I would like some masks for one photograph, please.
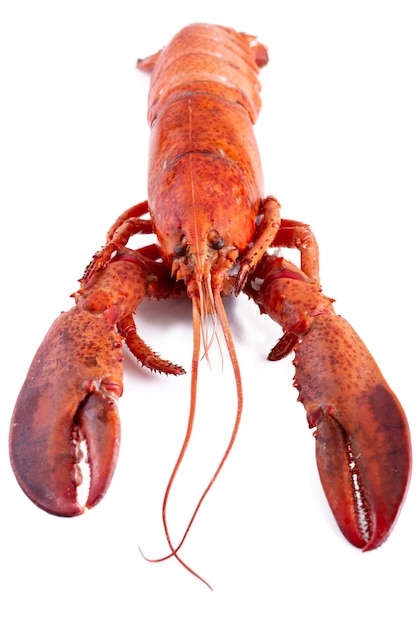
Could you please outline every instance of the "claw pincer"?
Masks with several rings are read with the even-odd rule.
[[[290,263],[279,257],[266,257],[256,284],[256,292],[250,286],[246,291],[261,306],[261,311],[267,313],[282,326],[285,333],[268,358],[278,360],[295,349],[295,385],[299,391],[299,399],[306,409],[309,426],[315,428],[316,456],[322,486],[340,529],[352,544],[364,550],[370,550],[379,546],[386,540],[396,520],[407,492],[411,468],[411,445],[407,420],[401,405],[383,377],[377,365],[364,344],[346,320],[335,314],[331,300],[322,294],[318,285]]]
[[[70,311],[61,314],[51,327],[34,358],[15,406],[10,433],[10,456],[15,475],[23,490],[33,502],[50,513],[62,516],[75,516],[98,503],[106,491],[113,475],[119,451],[120,429],[117,400],[123,391],[122,376],[122,336],[114,329],[118,321],[135,310],[145,292],[146,275],[133,251],[122,251],[104,268],[93,274],[75,295],[77,303]],[[89,494],[85,504],[78,503],[77,490],[80,480],[80,441],[86,442],[90,472]]]

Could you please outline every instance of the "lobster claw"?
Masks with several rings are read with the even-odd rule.
[[[316,427],[316,459],[323,488],[341,531],[352,544],[367,551],[380,546],[387,538],[397,518],[408,487],[411,463],[411,447],[407,420],[399,401],[388,386],[375,362],[363,343],[348,323],[339,316],[319,315],[314,320],[308,335],[297,345],[295,362],[296,372],[296,385],[300,392],[300,399],[305,406],[310,427]],[[307,372],[307,366],[316,371],[314,376]]]
[[[284,328],[284,335],[269,355],[270,360],[280,359],[294,349],[295,385],[299,391],[299,399],[306,409],[309,426],[315,430],[317,464],[323,489],[341,531],[353,545],[367,551],[380,546],[387,538],[397,518],[406,495],[411,474],[411,449],[409,429],[405,414],[398,400],[384,379],[377,365],[364,344],[346,320],[335,314],[331,300],[322,294],[318,285],[292,264],[280,257],[268,257],[252,276],[252,280],[246,291],[259,305],[262,312],[266,312]]]
[[[150,261],[135,251],[120,248],[106,265],[102,266],[100,254],[87,269],[79,291],[75,294],[76,306],[59,316],[48,332],[33,360],[15,406],[10,431],[10,459],[18,482],[28,497],[42,509],[59,516],[74,516],[97,504],[108,488],[117,462],[120,438],[120,426],[116,401],[122,394],[122,340],[125,336],[135,354],[151,367],[164,366],[166,362],[159,359],[135,334],[132,315],[145,293],[148,282],[156,279],[148,268]],[[81,441],[86,444],[90,476],[89,492],[85,504],[78,502],[77,491],[81,477]],[[124,326],[124,337],[116,330]]]
[[[19,484],[28,497],[41,508],[52,514],[63,516],[74,516],[83,512],[84,506],[77,501],[77,489],[80,483],[80,442],[85,439],[90,467],[90,489],[85,507],[89,508],[95,505],[105,493],[111,480],[118,457],[120,429],[116,400],[122,394],[122,359],[120,339],[102,316],[94,316],[75,306],[56,320],[47,334],[32,363],[14,409],[10,434],[10,455],[12,466]],[[111,377],[103,377],[103,372],[113,372]]]

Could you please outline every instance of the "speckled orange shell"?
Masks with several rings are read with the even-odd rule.
[[[239,251],[245,250],[254,237],[255,221],[263,194],[263,180],[260,159],[252,127],[260,108],[258,69],[250,43],[254,38],[220,27],[198,24],[184,29],[162,52],[153,70],[149,101],[149,119],[151,126],[148,193],[149,208],[165,260],[170,263],[173,247],[178,243],[181,233],[185,233],[191,248],[204,245],[209,230],[214,227],[224,239],[226,245],[235,245]]]

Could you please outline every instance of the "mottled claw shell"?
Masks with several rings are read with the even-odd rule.
[[[101,314],[94,316],[80,308],[73,308],[55,321],[36,354],[16,403],[10,431],[10,459],[18,482],[28,497],[41,508],[55,515],[72,516],[83,512],[84,506],[78,502],[77,491],[79,480],[79,440],[86,440],[90,467],[90,489],[85,507],[94,506],[105,493],[113,475],[119,450],[120,427],[117,409],[117,398],[122,392],[122,359],[120,339]],[[110,376],[103,378],[103,372],[108,372]]]

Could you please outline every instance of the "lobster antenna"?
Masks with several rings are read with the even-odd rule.
[[[238,431],[240,424],[243,407],[243,396],[241,376],[237,357],[226,314],[220,294],[217,290],[215,293],[215,304],[216,310],[223,332],[234,373],[236,385],[237,397],[237,407],[234,425],[230,439],[225,451],[209,483],[200,498],[196,506],[185,531],[179,544],[168,557],[174,556],[179,560],[177,553],[184,543],[193,523],[202,504],[222,469],[233,447]]]
[[[186,435],[179,456],[172,472],[165,492],[162,509],[163,523],[168,545],[172,551],[168,555],[155,559],[150,559],[145,556],[140,548],[141,554],[149,562],[161,562],[173,557],[188,571],[212,589],[208,582],[193,570],[179,557],[178,552],[184,543],[201,506],[223,467],[233,447],[240,424],[243,406],[243,397],[241,376],[237,358],[226,314],[220,293],[216,290],[213,301],[216,315],[220,321],[235,377],[237,396],[237,407],[235,420],[231,436],[225,451],[210,481],[200,497],[179,544],[174,548],[169,531],[166,513],[168,499],[176,475],[181,464],[190,441],[195,416],[197,383],[200,348],[200,327],[201,317],[198,303],[193,297],[193,314],[194,348],[193,352],[190,409]]]
[[[217,315],[211,285],[211,275],[207,279],[205,276],[199,284],[199,299],[200,313],[202,328],[202,333],[203,353],[201,360],[206,359],[210,366],[209,356],[209,352],[215,338],[218,340],[217,335]],[[209,337],[209,318],[211,318],[213,326],[211,334]],[[223,362],[223,356],[221,353],[222,360]]]
[[[209,280],[203,282],[203,287],[205,287],[205,292],[207,296],[207,299],[210,304],[209,311],[206,316],[210,315],[213,323],[213,329],[210,341],[205,349],[205,353],[204,356],[209,364],[208,353],[215,339],[218,346],[221,359],[221,365],[223,371],[224,364],[223,353],[217,332],[217,328],[218,316],[214,298],[211,283],[211,275]]]
[[[200,350],[201,324],[201,315],[197,298],[193,296],[192,303],[193,346],[191,381],[190,406],[187,428],[182,447],[168,482],[165,492],[162,507],[162,514],[163,524],[168,544],[172,552],[164,557],[153,559],[146,557],[140,547],[139,548],[142,556],[149,562],[161,562],[173,557],[188,571],[206,585],[211,590],[213,590],[207,581],[206,581],[180,558],[177,553],[179,547],[175,548],[172,542],[169,531],[166,512],[168,500],[175,478],[183,460],[190,441],[194,423],[196,404],[197,389],[198,369]],[[181,546],[185,538],[184,536],[179,546]],[[189,523],[186,533],[187,534],[190,527]]]

